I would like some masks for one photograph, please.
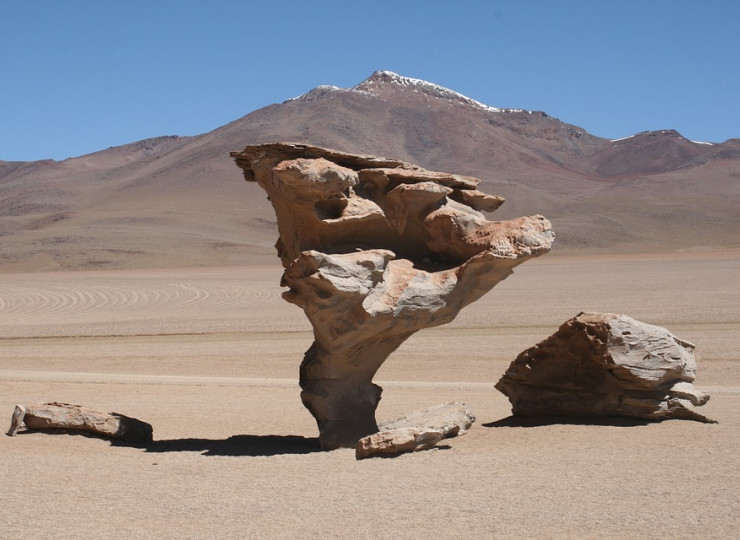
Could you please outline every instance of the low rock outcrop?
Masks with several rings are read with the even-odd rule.
[[[497,389],[509,397],[514,416],[570,416],[581,417],[622,416],[653,420],[676,418],[713,422],[693,409],[708,402],[709,396],[693,387],[696,370],[694,345],[678,338],[664,328],[644,323],[624,315],[591,313],[582,313],[563,324],[555,334],[519,355],[496,385]]]
[[[349,154],[301,144],[274,143],[250,146],[232,155],[248,181],[256,181],[267,193],[276,213],[280,237],[275,245],[285,269],[281,284],[288,287],[284,299],[303,308],[313,327],[315,340],[306,353],[299,372],[303,403],[317,420],[322,448],[354,447],[359,438],[378,432],[374,413],[382,390],[371,379],[386,358],[416,330],[450,322],[463,307],[476,300],[511,273],[516,265],[548,251],[554,238],[550,223],[541,215],[500,222],[488,221],[479,210],[490,211],[502,203],[504,199],[479,192],[476,178],[429,171],[397,160]]]

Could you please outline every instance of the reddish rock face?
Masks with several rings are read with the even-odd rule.
[[[306,145],[278,143],[252,146],[232,154],[248,181],[256,181],[267,193],[276,213],[280,237],[276,245],[285,270],[281,283],[289,288],[282,297],[304,309],[313,327],[315,340],[306,353],[300,371],[303,402],[317,420],[322,448],[353,447],[360,438],[378,431],[374,415],[382,389],[371,382],[378,368],[399,345],[417,330],[450,322],[464,306],[481,297],[523,261],[547,252],[555,238],[549,222],[540,215],[503,222],[490,222],[477,209],[492,210],[504,200],[477,191],[477,178],[428,171],[407,163],[378,157],[353,155]]]

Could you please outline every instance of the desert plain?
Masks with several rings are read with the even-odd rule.
[[[8,424],[15,404],[61,401],[133,416],[154,425],[154,443],[135,446],[77,434],[32,432],[0,438],[1,473],[0,535],[4,538],[538,538],[736,537],[740,519],[740,250],[720,250],[661,254],[607,255],[552,253],[523,265],[482,299],[463,310],[453,323],[417,333],[389,358],[374,380],[385,389],[376,415],[380,421],[420,407],[463,400],[478,418],[470,431],[431,450],[391,458],[356,461],[353,450],[319,451],[315,421],[299,401],[298,366],[313,337],[302,310],[280,299],[278,259],[258,258],[238,267],[3,273],[0,285],[0,409]],[[698,372],[695,385],[713,396],[700,411],[718,421],[717,425],[680,420],[651,423],[627,420],[519,422],[511,418],[508,400],[493,387],[516,354],[554,333],[560,324],[581,311],[618,312],[665,328],[696,345]]]

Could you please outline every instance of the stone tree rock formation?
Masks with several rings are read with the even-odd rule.
[[[303,308],[313,327],[315,340],[306,353],[300,369],[301,399],[318,423],[322,448],[354,447],[360,438],[378,431],[374,413],[382,391],[371,379],[384,361],[409,336],[420,329],[451,322],[461,308],[481,297],[523,261],[547,252],[555,238],[549,222],[542,215],[501,222],[488,221],[480,211],[493,211],[504,199],[478,192],[476,178],[430,171],[399,161],[370,156],[354,155],[301,144],[273,143],[247,147],[232,154],[247,181],[256,181],[266,191],[276,213],[279,235],[276,247],[285,270],[281,284],[290,288],[282,297]]]
[[[592,313],[581,313],[563,324],[555,334],[519,355],[496,385],[497,389],[509,397],[514,416],[574,416],[579,417],[622,416],[656,420],[678,418],[713,422],[693,409],[708,402],[709,396],[693,387],[696,370],[694,345],[678,338],[664,328],[640,322],[625,315]]]

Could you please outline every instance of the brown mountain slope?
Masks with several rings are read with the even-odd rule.
[[[386,72],[378,72],[352,89],[319,87],[298,98],[268,106],[211,132],[193,137],[160,137],[58,162],[0,163],[0,272],[76,268],[117,268],[235,264],[273,255],[272,244],[276,237],[272,211],[262,193],[242,180],[228,153],[253,143],[287,140],[405,160],[432,169],[477,176],[483,180],[483,190],[507,197],[507,203],[495,214],[503,218],[540,212],[551,218],[558,234],[556,249],[631,251],[740,247],[740,140],[711,145],[691,142],[672,131],[651,132],[612,142],[541,113],[488,107],[440,86]]]

